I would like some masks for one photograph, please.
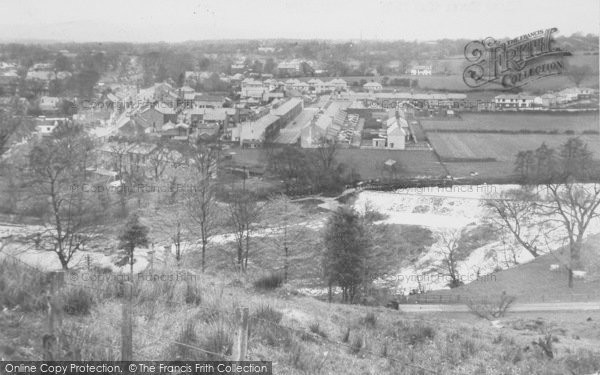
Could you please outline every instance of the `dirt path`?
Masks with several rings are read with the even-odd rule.
[[[600,301],[595,302],[567,302],[537,303],[515,304],[510,308],[510,312],[525,312],[548,311],[600,311]],[[450,312],[469,312],[469,308],[465,305],[453,304],[401,304],[400,309],[402,312],[417,313]]]

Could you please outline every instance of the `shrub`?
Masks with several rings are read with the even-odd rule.
[[[407,333],[408,343],[413,346],[419,344],[421,344],[427,341],[432,341],[435,336],[435,331],[432,326],[422,324],[418,324],[410,327]]]
[[[352,340],[352,342],[350,348],[352,353],[354,354],[358,354],[364,346],[364,342],[363,337],[357,336]]]
[[[282,274],[278,273],[273,273],[266,276],[260,278],[254,282],[254,287],[258,289],[267,290],[273,290],[280,287],[284,283],[284,278]]]
[[[365,317],[361,319],[361,321],[364,325],[368,327],[373,328],[377,325],[377,318],[374,312],[368,312]]]
[[[279,325],[284,314],[267,305],[262,305],[251,315],[250,320],[249,335],[254,335],[258,340],[270,346],[277,346],[290,347],[293,343],[294,336],[291,330]]]
[[[321,330],[319,322],[315,322],[311,324],[310,323],[309,328],[311,332],[320,336],[324,338],[327,338],[327,334],[322,330]]]
[[[205,334],[201,347],[206,350],[215,353],[220,354],[220,356],[204,353],[204,360],[220,360],[222,355],[223,356],[231,355],[233,346],[232,334],[231,336],[221,324],[213,327],[203,334]]]
[[[186,283],[185,296],[184,295],[185,303],[188,304],[194,305],[198,305],[201,303],[202,299],[201,292],[197,284]]]
[[[62,303],[64,312],[70,315],[86,315],[90,313],[91,309],[94,304],[94,299],[92,295],[88,289],[82,287],[66,288],[61,295],[60,299]]]
[[[510,296],[503,292],[498,298],[483,299],[478,302],[471,299],[467,301],[467,306],[472,313],[482,318],[490,320],[503,317],[512,304],[517,298],[513,296]]]
[[[47,281],[44,274],[33,272],[24,265],[6,259],[0,262],[0,311],[3,307],[12,308],[19,307],[21,311],[27,312],[36,311],[44,311],[47,307],[45,297]]]
[[[349,342],[350,334],[350,330],[351,332],[350,328],[347,328],[347,329],[343,337],[342,336],[342,341],[343,343],[347,343]]]
[[[190,346],[199,346],[199,341],[198,336],[196,333],[196,327],[194,321],[188,319],[184,324],[176,340],[176,342],[169,346],[167,356],[173,360],[203,360],[204,355],[198,351],[191,348]]]
[[[258,320],[265,320],[276,324],[280,323],[283,317],[283,313],[275,309],[268,304],[264,304],[259,306],[252,316]]]

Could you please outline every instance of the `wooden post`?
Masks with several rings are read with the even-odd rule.
[[[50,290],[47,296],[48,320],[47,332],[43,337],[43,360],[55,360],[59,358],[54,351],[58,348],[58,341],[55,333],[58,324],[58,328],[62,324],[61,307],[58,302],[57,293],[64,283],[64,272],[59,271],[49,273]]]
[[[133,351],[132,332],[133,334],[132,309],[132,283],[128,281],[124,283],[124,299],[122,305],[122,319],[121,334],[122,338],[121,355],[121,361],[132,361]]]
[[[233,349],[233,361],[244,361],[246,358],[248,339],[248,320],[249,310],[247,306],[242,308],[237,308],[235,317],[236,317],[237,330]]]

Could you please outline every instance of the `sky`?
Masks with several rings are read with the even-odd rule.
[[[0,0],[0,40],[41,40],[87,42],[123,41],[128,42],[178,42],[192,40],[223,39],[272,39],[281,38],[304,39],[433,40],[445,38],[464,38],[471,39],[516,37],[536,30],[557,27],[560,35],[570,35],[576,32],[600,34],[600,1],[596,0],[348,0],[103,0],[92,1],[71,0]]]

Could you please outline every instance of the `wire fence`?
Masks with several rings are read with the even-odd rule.
[[[138,349],[154,345],[157,343],[174,345],[209,355],[214,359],[231,361],[248,360],[248,352],[249,326],[256,327],[260,324],[266,324],[281,332],[290,333],[303,340],[309,339],[324,346],[357,353],[357,348],[346,342],[337,341],[312,332],[310,330],[292,327],[260,317],[254,314],[250,317],[248,308],[241,307],[234,310],[228,310],[214,306],[191,305],[168,298],[152,297],[155,302],[181,306],[187,309],[191,307],[210,312],[217,312],[222,316],[226,316],[235,322],[236,332],[231,355],[209,350],[192,344],[153,333],[136,327],[135,334],[153,340],[150,344],[133,346],[133,304],[135,296],[131,282],[125,282],[129,289],[124,291],[122,298],[123,310],[122,320],[109,323],[97,320],[93,324],[101,326],[109,332],[121,330],[122,335],[120,344],[103,343],[96,340],[92,342],[89,338],[75,337],[79,344],[84,343],[109,350],[113,353],[120,349],[121,353],[121,360],[132,360],[134,347]],[[43,354],[41,358],[47,360],[58,360],[60,356],[58,348],[58,339],[63,336],[75,338],[72,334],[58,328],[57,323],[63,321],[57,317],[61,312],[54,308],[51,302],[57,295],[61,287],[69,287],[82,288],[97,293],[107,293],[106,289],[72,281],[66,279],[63,272],[49,272],[30,265],[11,254],[4,253],[15,261],[33,271],[33,275],[55,275],[50,282],[58,285],[51,286],[46,297],[48,301],[48,322],[45,332],[38,332],[43,339]],[[358,351],[373,358],[384,359],[407,368],[411,368],[427,374],[439,374],[439,371],[427,368],[395,357],[388,354],[383,354],[362,346]],[[84,322],[70,322],[82,329],[86,329]],[[27,292],[32,299],[40,297]]]

